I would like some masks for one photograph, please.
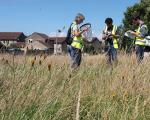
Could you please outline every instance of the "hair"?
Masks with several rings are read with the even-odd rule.
[[[132,16],[132,20],[136,20],[140,19],[140,15],[138,13],[134,13]]]
[[[79,18],[78,17],[82,18],[82,20],[85,20],[85,16],[81,13],[79,13],[77,14],[75,19]]]
[[[106,18],[105,23],[108,24],[112,24],[113,23],[113,19],[111,18]]]

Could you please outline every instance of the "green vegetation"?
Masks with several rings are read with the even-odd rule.
[[[121,59],[119,60],[119,64],[111,70],[105,63],[105,57],[101,55],[99,56],[85,56],[83,62],[80,69],[72,73],[70,72],[69,67],[66,56],[58,56],[60,57],[53,56],[49,57],[43,56],[36,56],[38,57],[30,56],[26,57],[22,56],[14,56],[1,56],[0,69],[0,119],[3,120],[74,120],[76,117],[76,112],[79,111],[79,116],[80,120],[150,120],[150,93],[149,95],[150,87],[149,85],[150,81],[149,73],[150,71],[150,59],[145,59],[144,63],[139,66],[136,65],[134,56],[120,55]],[[78,99],[80,98],[79,105],[79,109],[77,109]],[[79,91],[81,91],[80,97],[79,94]]]
[[[150,0],[140,0],[142,1],[132,6],[127,8],[126,12],[124,14],[125,16],[123,22],[125,30],[134,29],[135,29],[133,25],[132,27],[132,19],[131,19],[133,14],[136,13],[138,13],[143,21],[145,22],[149,29],[150,31]]]

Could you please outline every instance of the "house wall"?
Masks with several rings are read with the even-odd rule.
[[[58,45],[54,44],[54,54],[62,54],[67,53],[67,45],[65,44],[60,43],[56,44]]]
[[[28,41],[27,45],[28,49],[35,50],[40,50],[47,49],[49,48],[38,41],[36,40],[33,41],[33,39],[31,43],[31,41]]]
[[[60,54],[62,54],[63,48],[62,50],[62,45],[60,44],[54,44],[54,53],[55,55]]]
[[[24,53],[29,54],[38,54],[42,53],[53,54],[54,53],[54,49],[52,48],[50,48],[45,45],[39,41],[38,40],[34,40],[34,41],[26,43],[26,51],[25,49],[26,52]]]

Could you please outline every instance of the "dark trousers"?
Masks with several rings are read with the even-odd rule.
[[[136,56],[138,65],[140,62],[141,64],[142,59],[143,61],[144,55],[144,46],[140,45],[136,45]]]
[[[73,55],[72,49],[72,46],[71,45],[67,45],[67,50],[71,60],[72,57]]]
[[[71,46],[67,46],[68,52],[70,56],[71,60],[70,59],[71,64],[71,68],[75,69],[76,68],[80,66],[82,57],[82,53],[80,49],[75,48]]]
[[[116,50],[113,46],[109,46],[106,51],[107,52],[106,57],[107,55],[107,60],[108,64],[111,64],[111,66],[113,62],[117,62],[117,48]]]

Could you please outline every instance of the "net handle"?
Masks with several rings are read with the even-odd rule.
[[[88,25],[89,27],[90,28],[91,28],[91,24],[89,23],[85,23],[87,24],[83,24],[80,28],[81,29],[83,27]]]

